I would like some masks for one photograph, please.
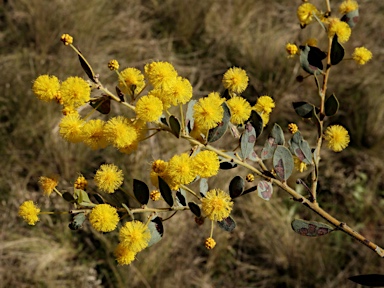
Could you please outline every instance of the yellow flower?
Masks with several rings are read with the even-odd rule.
[[[40,186],[43,190],[44,195],[49,196],[50,196],[54,189],[57,185],[58,184],[58,180],[57,177],[49,177],[41,176],[38,182]]]
[[[297,132],[298,131],[298,127],[295,123],[291,123],[289,124],[288,125],[288,129],[291,134],[293,134]]]
[[[146,64],[144,68],[144,71],[149,80],[149,81],[155,88],[158,87],[165,88],[169,87],[176,78],[178,76],[177,72],[173,66],[173,65],[168,62],[164,62],[158,61],[159,62],[154,62]]]
[[[58,97],[60,88],[60,83],[59,79],[55,76],[45,75],[41,75],[34,81],[32,89],[37,98],[43,101],[48,102]]]
[[[78,143],[82,141],[83,139],[83,135],[82,130],[85,123],[85,121],[80,118],[79,114],[76,112],[67,115],[63,117],[59,125],[59,132],[62,137],[67,141],[73,143]]]
[[[328,142],[327,145],[330,149],[336,152],[340,152],[341,151],[347,147],[350,141],[350,138],[348,132],[343,126],[337,125],[333,125],[326,128],[324,139]]]
[[[90,223],[94,229],[100,232],[110,232],[116,229],[119,219],[116,208],[115,208],[108,204],[99,204],[93,208],[89,215],[89,219]]]
[[[216,241],[212,238],[210,237],[206,239],[204,244],[207,249],[209,250],[213,249],[216,245]]]
[[[231,116],[230,120],[232,124],[238,125],[242,124],[250,117],[252,108],[248,101],[247,102],[244,98],[237,96],[235,96],[226,102],[231,112]]]
[[[61,39],[61,40],[65,45],[69,45],[73,43],[73,37],[68,34],[62,34]]]
[[[92,119],[85,123],[82,129],[83,136],[83,140],[84,144],[85,144],[94,150],[101,149],[102,149],[108,146],[108,142],[104,131],[105,123],[103,120],[99,119]]]
[[[297,54],[298,50],[298,48],[295,44],[289,43],[287,43],[285,47],[286,50],[290,58],[291,57],[292,57]]]
[[[219,189],[214,189],[207,192],[206,196],[202,200],[202,211],[210,220],[215,221],[220,221],[228,217],[233,207],[233,203],[229,195],[225,192]]]
[[[38,220],[39,222],[38,214],[39,216],[40,210],[33,202],[34,201],[29,200],[22,203],[22,204],[19,208],[19,210],[18,215],[23,218],[25,222],[26,222],[30,225],[35,225]]]
[[[260,96],[257,101],[257,102],[253,108],[255,111],[261,114],[261,113],[270,114],[275,106],[275,102],[274,101],[270,96],[264,95],[265,96]]]
[[[341,21],[337,18],[333,17],[327,19],[327,21],[329,25],[328,32],[328,37],[330,38],[334,37],[335,33],[338,37],[338,42],[340,43],[344,43],[348,41],[350,37],[351,33],[351,29],[349,25],[345,22]]]
[[[128,265],[135,259],[136,253],[130,250],[129,247],[127,247],[119,243],[114,252],[116,259],[119,265]]]
[[[172,105],[175,106],[179,104],[184,104],[188,102],[192,97],[192,93],[193,89],[192,86],[188,80],[179,76],[169,83],[166,88],[161,89],[161,93],[157,95],[163,102],[164,107],[167,109]]]
[[[208,97],[200,98],[194,106],[194,116],[195,123],[199,128],[201,130],[207,129],[211,129],[215,127],[222,121],[224,113],[223,107],[221,105],[224,101],[224,99],[220,98],[217,93],[212,93],[207,96]]]
[[[353,60],[360,65],[364,65],[367,62],[372,59],[372,52],[366,48],[364,47],[356,47],[352,55]]]
[[[297,10],[297,16],[299,20],[300,24],[300,25],[304,26],[310,24],[314,19],[313,15],[317,15],[320,13],[319,12],[315,6],[313,4],[309,3],[304,3],[300,5]]]
[[[119,64],[117,60],[113,59],[114,60],[110,60],[108,63],[108,67],[111,71],[118,70],[119,68]]]
[[[129,119],[122,116],[118,116],[110,119],[105,125],[104,129],[105,135],[107,140],[111,143],[118,149],[123,149],[128,147],[136,141],[138,137],[137,131],[131,123]]]
[[[147,247],[151,236],[150,232],[147,226],[143,223],[139,221],[135,220],[134,221],[126,222],[124,226],[120,229],[119,236],[120,243],[123,247],[127,247],[130,250],[136,253],[141,251]]]
[[[146,122],[150,122],[157,121],[161,115],[163,110],[163,105],[162,101],[158,98],[154,96],[150,95],[149,95],[141,97],[137,102],[136,107],[136,113],[137,117]]]
[[[154,186],[158,187],[158,176],[164,178],[166,169],[169,163],[159,159],[157,160],[155,160],[152,164],[150,175],[150,177],[151,181]]]
[[[358,3],[356,1],[350,0],[346,0],[342,2],[339,7],[339,10],[341,14],[346,14],[350,12],[358,9]]]
[[[74,107],[70,106],[65,106],[64,108],[63,106],[62,113],[65,117],[66,116],[70,114],[77,113],[77,111]]]
[[[96,185],[99,189],[107,193],[112,193],[122,185],[124,176],[122,170],[119,169],[116,165],[112,164],[104,164],[102,165],[101,165],[99,169],[98,169],[94,178]]]
[[[127,68],[120,72],[119,83],[118,85],[122,92],[132,96],[132,95],[136,95],[144,88],[145,84],[144,76],[141,71],[135,68]]]
[[[235,67],[227,70],[224,75],[222,81],[224,88],[228,89],[228,90],[237,94],[241,93],[247,88],[249,79],[246,73],[246,71],[240,68]]]
[[[317,46],[318,40],[315,38],[309,38],[305,43],[304,45],[312,46],[315,47]]]
[[[294,156],[294,165],[295,169],[301,173],[305,171],[306,169],[307,171],[307,164],[301,161],[298,157]]]
[[[74,184],[74,188],[82,190],[85,190],[88,184],[88,182],[83,175],[80,174],[76,180]]]
[[[253,182],[255,178],[253,174],[247,174],[246,179],[247,182]]]
[[[170,177],[171,183],[167,183],[172,186],[176,186],[186,184],[188,184],[194,180],[197,175],[197,172],[193,164],[193,161],[187,153],[183,153],[180,155],[175,155],[169,160],[165,174]]]
[[[68,77],[62,84],[60,89],[60,93],[64,106],[73,106],[74,108],[78,108],[90,100],[90,94],[91,90],[89,84],[83,79],[79,77]]]
[[[206,178],[214,176],[218,173],[220,165],[218,156],[215,152],[211,151],[200,151],[193,159],[193,165],[194,165],[198,175],[203,178]]]
[[[155,190],[151,191],[150,195],[150,199],[153,201],[157,201],[160,200],[161,196],[161,194],[159,190]]]
[[[268,124],[269,120],[269,114],[265,113],[260,113],[258,112],[262,119],[263,123],[263,127],[264,127]]]

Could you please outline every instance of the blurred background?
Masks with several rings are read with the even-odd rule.
[[[276,121],[284,130],[289,122],[296,122],[308,141],[313,144],[316,138],[315,126],[302,120],[293,112],[291,101],[318,101],[313,77],[299,83],[295,80],[298,75],[306,75],[301,70],[297,58],[288,59],[284,47],[287,42],[302,44],[310,37],[317,37],[319,47],[325,49],[326,42],[316,23],[300,30],[295,11],[301,2],[288,0],[263,1],[259,0],[134,0],[126,1],[112,0],[76,1],[54,0],[3,0],[0,9],[0,152],[2,168],[0,175],[0,287],[339,287],[360,287],[347,280],[349,276],[372,273],[384,274],[383,260],[367,248],[340,232],[314,239],[300,236],[292,231],[290,224],[294,218],[322,221],[314,213],[289,199],[288,195],[276,188],[270,202],[264,202],[254,192],[237,199],[232,215],[239,226],[230,234],[215,227],[216,248],[211,251],[204,249],[203,241],[209,234],[209,225],[196,226],[192,213],[179,213],[164,224],[165,233],[162,241],[138,254],[137,260],[130,266],[117,266],[112,252],[118,240],[115,233],[101,234],[94,231],[86,224],[79,232],[68,229],[69,216],[43,216],[36,226],[29,226],[17,216],[18,207],[24,200],[34,200],[45,211],[69,210],[68,204],[54,194],[49,198],[43,197],[37,182],[40,175],[60,174],[59,188],[64,190],[72,186],[79,172],[90,180],[101,163],[114,163],[123,169],[126,176],[124,187],[131,190],[133,177],[149,183],[149,163],[159,157],[166,160],[174,153],[183,151],[185,143],[178,143],[166,136],[145,142],[135,154],[122,156],[111,148],[95,152],[82,145],[68,144],[58,136],[57,125],[61,117],[61,110],[56,103],[42,103],[35,98],[31,90],[32,82],[41,74],[53,74],[64,80],[69,76],[86,77],[74,52],[59,41],[61,34],[68,33],[74,37],[74,44],[81,50],[103,82],[113,91],[117,76],[106,68],[109,59],[118,59],[121,68],[136,67],[142,70],[145,63],[155,60],[168,61],[174,64],[180,75],[189,79],[194,87],[194,97],[198,98],[212,91],[223,91],[221,84],[222,75],[231,66],[243,67],[249,75],[250,85],[245,93],[251,102],[261,95],[271,95],[276,102],[266,134]],[[379,245],[384,246],[384,182],[383,178],[384,112],[384,44],[383,16],[384,0],[360,0],[360,19],[345,47],[348,59],[355,47],[364,45],[373,52],[373,60],[364,66],[358,66],[352,61],[344,61],[332,69],[328,93],[334,92],[340,102],[340,112],[326,123],[343,124],[351,134],[350,147],[339,154],[324,150],[320,171],[319,202],[328,211]],[[226,170],[209,184],[226,190],[230,179],[237,175],[246,176],[246,170]],[[237,145],[232,139],[218,145],[232,148]],[[118,105],[112,105],[112,115],[123,113]],[[335,17],[340,1],[331,1]],[[305,178],[309,172],[292,176],[292,186],[297,177]],[[311,1],[325,11],[324,1]],[[262,146],[265,140],[259,140],[257,145]]]

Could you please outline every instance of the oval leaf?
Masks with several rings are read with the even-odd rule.
[[[272,196],[273,192],[273,188],[271,183],[267,181],[263,180],[259,182],[257,186],[258,194],[258,196],[264,200],[265,200],[269,201]]]
[[[358,275],[349,277],[348,279],[352,281],[361,285],[364,285],[372,287],[384,287],[384,275],[380,274],[366,274],[364,275]]]
[[[161,240],[162,239],[164,230],[161,218],[155,215],[150,221],[148,224],[148,228],[150,232],[151,236],[150,241],[149,239],[148,247],[149,247],[155,244]]]
[[[300,219],[296,219],[292,221],[291,225],[293,230],[297,233],[304,236],[312,237],[323,236],[335,230],[331,227],[331,226],[327,224],[314,221],[308,221]]]
[[[214,142],[218,140],[224,135],[228,128],[228,125],[230,121],[230,117],[231,117],[230,111],[226,103],[224,102],[222,105],[224,112],[222,121],[220,122],[218,126],[209,130],[207,142]]]
[[[312,116],[312,112],[314,109],[314,105],[303,101],[299,101],[301,102],[292,102],[293,107],[295,111],[300,117],[305,118],[311,118]]]
[[[285,142],[284,135],[282,128],[277,124],[275,123],[271,131],[270,136],[271,137],[274,139],[274,144],[279,145],[284,145]]]
[[[142,181],[135,179],[133,179],[133,190],[135,198],[137,199],[140,204],[145,205],[148,203],[150,195],[149,189],[147,185]]]
[[[249,156],[253,151],[254,146],[256,142],[256,135],[255,130],[251,123],[249,122],[247,123],[246,123],[244,132],[241,137],[240,144],[241,152],[241,156],[243,160],[247,159]]]
[[[62,194],[63,199],[68,202],[74,202],[75,200],[72,194],[68,192],[66,192]]]
[[[200,217],[201,217],[201,212],[200,208],[196,203],[192,202],[188,202],[188,205],[191,211],[195,216]]]
[[[73,218],[72,222],[69,223],[68,227],[72,230],[77,230],[81,228],[83,224],[86,219],[85,213],[77,213]]]
[[[359,17],[359,10],[357,9],[352,11],[351,11],[344,15],[340,20],[345,22],[352,28],[357,24]]]
[[[331,52],[330,59],[331,57],[331,65],[335,65],[341,62],[344,57],[345,54],[343,46],[338,42],[338,39],[337,34],[335,34],[332,41]]]
[[[179,206],[185,206],[187,205],[186,200],[186,191],[183,189],[181,188],[180,187],[176,193],[176,202],[177,202]]]
[[[228,217],[222,220],[217,222],[219,227],[226,231],[231,232],[236,228],[236,223],[232,217],[230,216],[228,216]]]
[[[273,166],[276,173],[279,178],[285,181],[287,180],[292,173],[294,167],[294,163],[293,158],[291,153],[286,147],[279,145],[278,145],[275,151],[273,158]]]
[[[324,111],[326,116],[332,116],[336,114],[339,108],[339,102],[335,95],[333,94],[327,98],[324,105],[325,111]]]
[[[158,177],[159,185],[159,189],[162,196],[165,201],[168,205],[172,207],[174,202],[171,189],[170,188],[168,184],[160,177]]]
[[[172,131],[174,135],[178,138],[180,137],[181,126],[179,121],[175,116],[171,115],[169,118],[169,123]]]
[[[79,54],[78,57],[81,65],[83,69],[87,75],[90,79],[91,80],[95,83],[97,83],[95,79],[95,75],[91,67],[82,54]]]
[[[111,101],[109,97],[107,96],[102,96],[97,99],[92,101],[90,101],[90,104],[94,109],[103,114],[109,114],[111,109],[110,106]]]
[[[299,158],[299,160],[307,164],[311,164],[312,162],[312,154],[311,149],[307,141],[304,140],[300,132],[300,131],[295,132],[292,137],[288,142],[290,150],[293,154]]]
[[[326,57],[326,54],[318,48],[317,47],[305,45],[306,46],[300,46],[301,51],[300,56],[300,63],[302,68],[307,72],[311,74],[320,74],[320,72],[323,68],[322,60]]]
[[[193,108],[195,104],[198,101],[194,100],[190,100],[188,103],[187,108],[185,119],[185,126],[187,130],[187,134],[188,133],[193,130],[194,124],[194,117],[193,119],[194,110]]]
[[[125,102],[124,95],[124,94],[118,86],[116,86],[115,89],[118,96],[121,102]]]
[[[229,193],[231,198],[233,199],[240,196],[243,193],[245,185],[245,182],[243,178],[239,176],[235,176],[231,181],[229,185]]]
[[[201,178],[200,181],[199,186],[200,190],[200,194],[202,197],[206,197],[205,196],[209,189],[208,184],[208,180],[205,178]]]
[[[261,117],[256,111],[252,110],[251,113],[251,115],[249,119],[250,123],[251,123],[255,130],[256,136],[257,137],[262,134],[263,128],[264,126],[263,121]]]

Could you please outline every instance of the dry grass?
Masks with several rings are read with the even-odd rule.
[[[197,228],[190,213],[180,213],[165,223],[165,238],[156,245],[140,253],[137,260],[130,267],[116,267],[112,253],[117,236],[96,234],[86,225],[82,231],[73,232],[67,229],[68,218],[64,216],[44,217],[36,227],[29,227],[17,218],[17,207],[26,199],[37,201],[44,210],[67,209],[67,205],[57,197],[43,198],[37,186],[39,175],[60,174],[62,187],[69,187],[79,171],[90,179],[99,163],[113,162],[122,167],[126,174],[146,181],[148,162],[161,156],[165,159],[182,147],[170,144],[167,137],[145,143],[136,154],[121,157],[111,149],[95,153],[84,147],[65,143],[57,134],[57,124],[61,116],[55,104],[39,103],[31,93],[31,81],[41,74],[50,73],[62,79],[74,75],[85,76],[73,52],[57,41],[62,33],[71,33],[75,38],[75,43],[86,56],[103,81],[112,86],[116,77],[105,66],[112,57],[118,59],[122,67],[133,66],[140,68],[149,60],[164,60],[173,62],[180,73],[191,80],[197,98],[219,88],[222,74],[230,65],[242,66],[249,74],[251,87],[246,95],[252,101],[259,95],[269,94],[274,97],[278,106],[271,118],[283,127],[289,122],[298,121],[302,130],[313,131],[312,123],[302,122],[292,112],[290,102],[303,99],[316,101],[314,84],[310,78],[301,83],[294,82],[300,70],[296,60],[286,60],[283,48],[287,41],[301,43],[317,30],[314,25],[300,31],[296,22],[295,9],[298,4],[291,1],[219,0],[204,1],[156,0],[147,1],[131,0],[128,4],[118,0],[74,1],[20,0],[4,1],[0,9],[0,136],[0,153],[3,166],[0,178],[1,229],[0,236],[0,287],[290,287],[356,287],[346,280],[348,276],[366,273],[384,273],[382,261],[373,253],[339,232],[316,240],[300,237],[291,231],[290,223],[293,218],[318,219],[300,205],[290,201],[282,191],[276,191],[270,203],[263,202],[253,193],[238,199],[233,214],[239,226],[231,235],[215,228],[216,248],[208,253],[201,244],[209,232],[208,224]],[[351,133],[351,148],[340,154],[324,153],[319,195],[321,203],[336,216],[349,223],[372,240],[383,244],[384,183],[382,179],[384,134],[381,123],[384,117],[382,74],[384,56],[382,27],[383,2],[379,0],[361,0],[361,19],[345,49],[351,51],[354,46],[365,45],[373,51],[374,59],[369,65],[357,67],[350,61],[334,68],[329,89],[340,98],[341,113],[330,121],[344,124]],[[226,171],[213,182],[225,190],[235,171]],[[132,183],[127,179],[125,184],[128,188]],[[307,133],[309,141],[314,138]],[[114,106],[116,114],[120,108]]]

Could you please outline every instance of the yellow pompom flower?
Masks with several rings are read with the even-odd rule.
[[[144,76],[141,71],[135,68],[127,68],[120,72],[119,83],[118,85],[122,92],[132,96],[132,95],[136,95],[144,88],[145,84]]]
[[[122,185],[124,177],[122,170],[117,167],[116,165],[112,164],[104,164],[100,166],[100,167],[97,171],[95,176],[94,179],[97,187],[104,192],[108,193],[112,193],[116,190]]]
[[[211,237],[210,237],[206,239],[204,244],[207,249],[209,250],[213,249],[216,245],[216,241]]]
[[[120,219],[119,218],[116,208],[115,208],[108,204],[99,204],[93,208],[89,215],[89,221],[93,228],[98,231],[101,232],[110,232],[116,229],[118,223]]]
[[[301,161],[298,157],[294,156],[293,159],[294,157],[294,166],[297,171],[301,173],[305,171],[306,169],[307,171],[307,164]]]
[[[214,152],[205,150],[207,151],[202,151],[197,154],[193,159],[193,165],[194,165],[198,175],[203,178],[206,178],[214,176],[218,173],[220,166],[218,155]]]
[[[38,220],[39,222],[39,220],[38,216],[41,210],[33,203],[34,202],[30,200],[22,203],[19,209],[18,215],[23,218],[23,220],[29,224],[30,225],[35,225]]]
[[[147,226],[143,223],[139,221],[135,220],[134,221],[126,222],[124,226],[120,229],[119,236],[120,243],[123,247],[127,247],[130,250],[136,253],[140,252],[147,247],[151,236],[150,232]]]
[[[123,149],[128,147],[136,141],[138,137],[137,131],[128,118],[121,116],[111,118],[104,126],[104,131],[106,139],[118,149]]]
[[[78,108],[86,103],[90,100],[90,96],[91,90],[89,84],[85,80],[81,78],[76,76],[77,77],[68,77],[62,84],[60,89],[60,93],[64,106],[73,106],[74,108]]]
[[[197,172],[193,164],[194,164],[192,158],[186,153],[181,153],[183,154],[173,156],[168,163],[167,168],[165,174],[170,177],[171,183],[168,183],[169,185],[174,186],[188,184],[194,180],[197,175]]]
[[[225,100],[220,97],[217,93],[210,93],[207,97],[201,98],[198,101],[194,106],[193,111],[194,109],[194,116],[195,123],[199,128],[200,130],[211,129],[215,127],[222,121],[224,113],[223,107],[221,105]]]
[[[207,192],[205,197],[201,199],[202,205],[202,211],[210,220],[215,221],[220,221],[228,217],[233,207],[233,203],[229,195],[225,192],[220,189],[214,189]]]
[[[336,152],[340,152],[341,151],[347,147],[350,141],[350,138],[348,132],[343,126],[337,125],[334,125],[327,127],[324,137],[327,142],[327,147]]]
[[[329,25],[328,30],[328,37],[331,38],[336,34],[338,38],[338,42],[340,43],[344,43],[348,41],[350,37],[351,33],[351,29],[349,25],[345,22],[341,21],[337,18],[333,17],[327,19],[327,21]]]
[[[228,89],[228,90],[237,94],[241,93],[247,88],[249,79],[246,73],[246,71],[240,68],[235,67],[227,70],[224,75],[222,81],[224,88]]]
[[[150,175],[151,182],[154,186],[158,187],[158,178],[159,176],[163,178],[164,178],[167,166],[168,166],[168,162],[166,162],[160,159],[156,160],[152,163],[152,165]]]
[[[314,20],[314,16],[312,15],[316,15],[320,13],[319,12],[315,6],[313,4],[309,3],[304,3],[300,5],[297,10],[297,16],[299,20],[300,24],[300,25],[304,26],[309,24]]]
[[[118,70],[119,68],[119,64],[117,60],[113,59],[108,62],[108,67],[111,71]]]
[[[55,76],[45,75],[41,75],[34,81],[32,89],[37,98],[43,101],[48,102],[58,97],[60,88],[60,83],[59,79]]]
[[[264,127],[268,124],[269,120],[270,119],[269,114],[265,113],[262,113],[258,112],[262,119],[263,123],[263,127]]]
[[[243,124],[250,117],[252,108],[248,101],[247,102],[244,98],[237,96],[236,96],[226,101],[231,112],[231,116],[230,120],[232,124],[238,125]]]
[[[295,133],[299,130],[297,125],[295,123],[291,123],[289,124],[288,125],[288,129],[291,134],[294,134]]]
[[[146,64],[144,68],[144,71],[149,81],[154,87],[167,88],[171,85],[173,81],[175,81],[178,75],[178,74],[173,65],[168,62],[167,62],[157,61],[159,62],[154,62]]]
[[[108,146],[108,142],[104,131],[105,123],[103,120],[99,119],[92,119],[85,123],[82,130],[83,136],[83,143],[85,144],[94,150],[101,149],[102,149]]]
[[[352,0],[346,0],[342,2],[339,7],[339,12],[342,14],[346,14],[350,12],[358,9],[358,3],[356,1]]]
[[[150,198],[152,201],[156,201],[160,200],[161,196],[161,194],[159,190],[154,190],[150,192]]]
[[[114,252],[114,254],[119,265],[128,265],[133,262],[134,258],[135,260],[136,253],[130,250],[129,247],[127,247],[123,245],[121,244],[122,243],[118,244]]]
[[[292,57],[298,53],[298,48],[295,44],[289,43],[287,43],[285,47],[286,50],[289,56],[287,57]]]
[[[82,190],[85,190],[88,184],[88,182],[83,175],[80,174],[77,179],[76,179],[74,184],[74,188]]]
[[[364,47],[356,47],[352,55],[352,59],[357,63],[360,65],[363,65],[367,62],[372,59],[372,52],[366,48]]]
[[[138,118],[146,122],[153,122],[158,120],[162,113],[163,109],[163,105],[162,101],[158,98],[154,96],[150,95],[147,95],[142,97],[137,101],[136,108],[136,114]]]
[[[259,113],[269,114],[271,113],[273,108],[275,108],[275,103],[273,99],[269,96],[265,95],[264,96],[260,96],[257,101],[257,102],[253,108],[253,110],[254,110]]]
[[[43,190],[44,195],[49,196],[51,195],[58,183],[58,177],[49,177],[41,176],[38,182],[40,186]]]
[[[77,112],[77,111],[74,107],[70,106],[65,106],[64,108],[63,106],[62,113],[65,117],[66,116],[70,114],[78,113]]]
[[[165,108],[168,109],[171,105],[175,106],[179,104],[184,104],[188,102],[192,98],[192,94],[193,90],[192,86],[188,80],[179,76],[178,76],[164,88],[162,89],[158,96],[162,101]]]
[[[78,143],[82,141],[83,139],[83,134],[82,130],[85,123],[85,121],[80,118],[79,114],[76,112],[67,115],[63,117],[59,125],[59,132],[62,137],[67,141],[73,143]]]
[[[61,40],[65,45],[69,45],[73,43],[73,37],[71,35],[67,34],[62,34],[61,39]]]

